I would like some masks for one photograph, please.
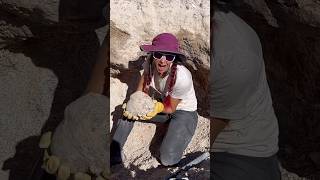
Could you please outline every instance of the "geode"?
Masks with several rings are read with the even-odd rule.
[[[133,116],[142,116],[147,114],[148,113],[153,111],[154,107],[154,102],[152,98],[150,96],[145,93],[141,91],[137,91],[131,95],[129,100],[127,103],[126,107],[126,111],[130,112]]]
[[[67,106],[64,119],[58,126],[53,134],[49,149],[50,157],[47,163],[47,172],[58,175],[65,172],[60,172],[61,167],[65,166],[68,171],[72,174],[77,174],[84,177],[89,175],[82,173],[90,173],[99,176],[104,171],[109,170],[109,161],[108,134],[109,128],[107,123],[109,112],[109,99],[105,96],[93,93],[90,93],[79,98]],[[39,143],[44,147],[46,147],[48,143]],[[63,178],[68,177],[68,175],[62,175]],[[47,138],[43,135],[43,139]]]

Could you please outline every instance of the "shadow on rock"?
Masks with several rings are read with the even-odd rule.
[[[111,68],[114,69],[121,71],[113,77],[118,79],[123,83],[127,84],[128,88],[126,93],[126,97],[124,101],[126,103],[129,99],[131,94],[135,92],[138,85],[138,83],[141,77],[140,70],[142,70],[142,65],[144,61],[144,57],[140,56],[137,60],[129,61],[128,65],[128,69],[124,68],[124,67],[113,64],[111,64]],[[111,135],[115,130],[118,119],[122,118],[123,109],[122,108],[122,104],[117,106],[116,106],[114,111],[110,114],[114,117],[112,118],[113,124],[113,126],[111,131]]]
[[[9,180],[32,180],[36,179],[34,175],[37,170],[37,164],[41,162],[42,161],[41,156],[39,158],[39,154],[43,154],[40,148],[38,148],[39,136],[33,136],[25,139],[19,142],[16,147],[16,151],[14,157],[7,159],[4,163],[2,169],[5,170],[10,170]]]

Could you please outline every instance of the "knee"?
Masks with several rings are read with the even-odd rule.
[[[165,166],[172,166],[178,163],[179,163],[180,159],[178,160],[175,159],[171,157],[161,157],[160,160],[161,160],[161,164]]]
[[[175,150],[171,148],[167,148],[169,149],[161,149],[160,152],[160,160],[162,165],[167,166],[171,166],[177,164],[181,160],[182,154],[178,152],[175,152]]]
[[[133,121],[130,121],[122,119],[118,119],[117,123],[117,127],[122,127],[127,129],[128,128],[132,129],[131,128],[133,127],[134,123]]]

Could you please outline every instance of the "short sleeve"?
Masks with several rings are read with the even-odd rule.
[[[191,73],[185,67],[181,67],[178,69],[176,82],[173,88],[171,95],[171,97],[178,99],[183,99],[193,87],[193,83]]]
[[[234,52],[232,53],[224,53],[220,56],[214,57],[211,67],[209,81],[209,90],[210,112],[210,116],[218,118],[228,119],[230,120],[243,118],[248,115],[251,110],[261,94],[257,93],[260,85],[262,69],[261,62],[264,62],[258,57],[253,54],[255,53],[245,52]]]

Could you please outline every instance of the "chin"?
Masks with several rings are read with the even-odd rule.
[[[163,74],[167,72],[167,70],[162,71],[158,70],[158,73]]]

